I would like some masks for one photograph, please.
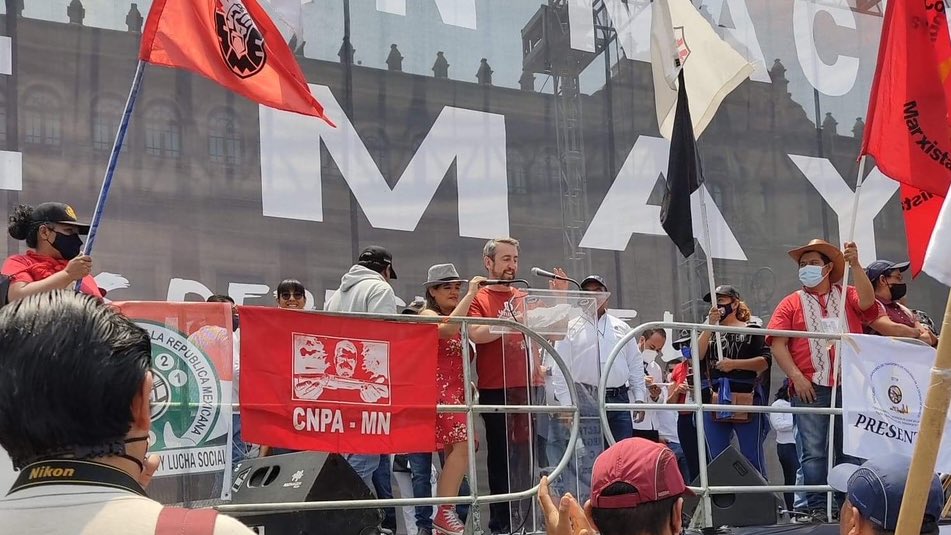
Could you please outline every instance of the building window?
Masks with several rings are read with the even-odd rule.
[[[241,163],[243,150],[243,143],[237,121],[230,112],[222,110],[212,114],[209,120],[208,149],[209,155],[212,162],[225,165],[237,165]]]
[[[111,151],[113,145],[117,134],[123,109],[123,105],[119,100],[111,98],[98,99],[94,107],[92,122],[92,141],[94,150],[99,151]],[[128,138],[120,150],[126,151],[128,144]],[[128,137],[129,132],[125,135]]]
[[[25,131],[25,144],[53,146],[57,147],[61,145],[61,133],[60,100],[51,92],[43,89],[30,92],[26,97],[23,108]]]
[[[181,156],[182,144],[181,139],[182,135],[180,122],[177,112],[169,105],[162,104],[152,106],[145,114],[145,152],[150,155],[159,157],[176,159]]]

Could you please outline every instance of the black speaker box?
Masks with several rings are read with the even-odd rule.
[[[765,493],[747,494],[711,494],[711,500],[713,525],[735,527],[771,525],[777,522],[778,500],[774,493]],[[710,486],[767,486],[767,482],[763,477],[735,447],[731,445],[712,461],[708,466],[708,481]],[[692,496],[685,499],[684,510],[699,513],[700,497]],[[700,487],[700,482],[698,477],[691,486]]]
[[[339,455],[316,452],[301,452],[248,460],[236,466],[232,490],[232,504],[247,504],[374,499],[374,495],[345,459]],[[345,509],[260,513],[240,513],[231,515],[261,535],[376,535],[383,516],[379,508],[367,509]]]

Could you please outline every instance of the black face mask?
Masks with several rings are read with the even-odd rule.
[[[892,301],[897,301],[906,295],[907,289],[907,285],[904,283],[896,283],[889,285]]]
[[[236,313],[232,318],[233,324],[233,331],[237,331],[239,328],[239,317]]]
[[[51,245],[59,252],[64,259],[71,260],[80,254],[83,243],[79,235],[76,234],[68,235],[55,231],[55,237]]]
[[[718,307],[721,314],[721,320],[729,316],[733,312],[734,308],[733,303],[726,305],[721,305]]]

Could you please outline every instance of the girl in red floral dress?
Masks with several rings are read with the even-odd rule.
[[[436,433],[437,442],[443,445],[445,456],[443,468],[437,483],[436,496],[441,497],[456,497],[469,466],[467,443],[468,431],[465,413],[438,413],[437,418]],[[430,267],[425,285],[426,308],[419,314],[426,316],[466,316],[473,300],[484,278],[478,276],[469,281],[467,293],[460,299],[460,293],[465,280],[461,279],[452,264],[441,264]],[[439,404],[463,405],[465,397],[463,376],[462,343],[459,323],[443,323],[438,326],[439,336],[439,347],[436,378],[440,393]],[[453,505],[440,505],[432,526],[443,535],[462,535],[465,527],[458,517]]]

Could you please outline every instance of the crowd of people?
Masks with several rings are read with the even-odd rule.
[[[775,396],[774,406],[829,407],[837,384],[834,347],[820,340],[764,335],[702,332],[693,348],[688,335],[674,341],[675,354],[664,354],[668,334],[662,329],[648,329],[626,346],[610,371],[603,367],[609,353],[632,327],[608,312],[609,288],[603,276],[589,275],[580,282],[581,290],[596,297],[596,319],[567,318],[560,333],[546,336],[569,368],[566,376],[547,353],[518,333],[486,325],[472,325],[463,341],[458,322],[438,324],[437,378],[440,404],[464,404],[463,346],[472,343],[478,403],[492,405],[571,404],[567,379],[572,378],[582,421],[595,422],[599,403],[690,403],[698,381],[703,402],[733,406],[731,410],[703,413],[704,442],[699,443],[693,411],[611,411],[608,430],[618,444],[602,453],[591,472],[580,465],[569,469],[577,493],[590,493],[589,517],[605,534],[626,533],[615,509],[637,508],[654,501],[636,482],[647,475],[611,475],[607,483],[598,476],[607,455],[620,455],[630,470],[663,469],[670,497],[685,492],[684,482],[698,477],[701,447],[709,461],[735,441],[750,464],[766,477],[764,441],[771,428],[776,430],[777,448],[786,484],[824,485],[833,479],[827,471],[829,417],[810,414],[765,414],[743,411],[744,406],[770,404],[772,368],[774,360],[786,377]],[[938,335],[928,317],[907,307],[903,275],[909,264],[879,260],[862,269],[856,245],[848,242],[843,250],[818,239],[789,252],[793,265],[798,265],[800,289],[783,298],[771,315],[767,328],[788,331],[871,333],[914,338],[935,346]],[[433,264],[421,289],[423,301],[400,309],[390,281],[397,278],[392,254],[381,246],[364,248],[324,307],[326,311],[525,320],[525,291],[512,284],[519,272],[519,241],[508,237],[489,240],[482,251],[484,275],[462,278],[452,263]],[[6,279],[6,298],[19,302],[4,308],[0,320],[0,342],[29,314],[42,314],[41,307],[53,304],[76,315],[79,322],[90,315],[112,324],[123,320],[100,305],[103,295],[91,277],[92,259],[81,254],[81,235],[89,231],[67,204],[45,202],[35,207],[19,206],[10,219],[9,234],[31,248],[25,254],[8,257],[0,271]],[[109,401],[108,410],[133,407],[100,435],[54,433],[55,438],[23,446],[14,432],[23,422],[0,406],[0,441],[20,467],[60,455],[70,459],[105,459],[141,481],[150,469],[136,441],[147,424],[139,421],[142,389],[150,388],[146,362],[122,377],[132,388],[123,399]],[[539,472],[558,463],[567,444],[569,419],[525,414],[482,413],[489,490],[493,495],[528,489]],[[434,490],[431,482],[435,452],[412,452],[395,460],[390,455],[345,455],[352,468],[381,497],[391,496],[391,474],[402,464],[411,474],[413,497],[454,496],[466,491],[469,429],[462,413],[440,414],[435,422],[441,468]],[[706,321],[711,325],[762,328],[736,287],[724,284],[703,298],[712,305]],[[466,510],[463,506],[416,507],[416,534],[462,535]],[[488,528],[494,533],[511,533],[525,514],[520,503],[492,503]],[[97,329],[87,334],[104,347],[103,359],[130,359],[131,345],[110,349],[109,343],[135,344],[136,360],[149,352],[132,328],[126,341],[113,342]],[[786,505],[810,521],[825,520],[825,493],[786,496]],[[279,308],[305,309],[308,292],[300,281],[290,279],[280,282],[274,297]],[[659,533],[679,533],[679,503],[665,498],[662,505],[650,509]],[[235,415],[233,461],[289,451],[243,443],[240,432],[240,415]],[[231,297],[216,294],[207,300],[232,304],[235,352],[233,400],[238,403],[240,316]],[[7,353],[10,346],[0,348],[0,379],[14,380],[17,370],[7,372],[7,363],[22,365]],[[605,448],[600,431],[582,434],[581,443],[594,453]],[[550,289],[567,291],[567,274],[557,268]],[[861,464],[841,453],[841,440],[835,441],[836,464]],[[608,374],[605,400],[595,399],[602,374]],[[50,408],[50,421],[71,416],[67,408]],[[652,469],[640,462],[651,455],[665,460]],[[842,514],[842,522],[861,522],[866,514]],[[855,275],[853,287],[843,281],[846,263]],[[78,280],[82,297],[68,295]],[[694,370],[691,357],[695,351],[701,366]],[[641,490],[638,498],[630,498],[631,485]],[[384,526],[396,528],[392,513]]]

